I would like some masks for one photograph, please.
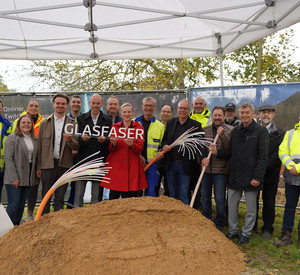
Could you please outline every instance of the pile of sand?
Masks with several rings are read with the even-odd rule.
[[[18,227],[14,227],[10,232],[0,239],[0,274],[169,274],[238,274],[245,269],[244,256],[237,246],[216,229],[212,222],[203,217],[200,213],[176,200],[165,197],[156,198],[144,197],[101,202],[84,208],[62,211],[43,216],[39,222],[30,221]]]

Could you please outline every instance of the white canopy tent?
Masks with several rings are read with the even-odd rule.
[[[100,1],[90,0],[6,0],[1,2],[0,11],[0,59],[89,59],[93,58],[106,59],[176,58],[181,58],[205,56],[215,56],[228,53],[281,29],[288,27],[300,21],[300,0],[132,0],[106,0]]]

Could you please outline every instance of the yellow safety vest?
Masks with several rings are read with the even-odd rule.
[[[206,106],[202,113],[198,114],[193,110],[189,115],[191,119],[198,121],[200,123],[201,123],[202,128],[206,127],[204,126],[209,126],[211,124],[210,113],[209,109]]]
[[[0,155],[0,171],[3,172],[4,170],[4,154],[5,142],[8,135],[8,134],[12,133],[12,129],[10,125],[9,127],[3,135],[2,134],[3,123],[1,121],[0,123],[0,134],[1,132],[0,139],[1,144]]]
[[[165,129],[165,126],[159,121],[155,118],[153,117],[150,124],[147,135],[147,162],[150,162],[158,153],[163,137]],[[139,117],[134,120],[137,121],[142,125],[141,120],[142,122],[142,117]]]
[[[285,136],[282,142],[279,147],[279,151],[278,153],[283,165],[289,170],[292,168],[290,165],[295,165],[295,167],[298,173],[300,173],[300,162],[295,163],[294,160],[300,160],[300,122],[294,126],[296,128],[286,132]]]

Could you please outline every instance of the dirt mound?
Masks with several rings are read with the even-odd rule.
[[[0,274],[169,274],[238,274],[245,269],[244,256],[237,246],[230,241],[220,232],[215,228],[212,222],[203,217],[200,213],[176,200],[165,197],[156,198],[144,197],[101,202],[87,207],[62,211],[43,216],[39,222],[31,221],[13,229],[0,240]]]

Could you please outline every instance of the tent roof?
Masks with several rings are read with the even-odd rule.
[[[80,0],[7,0],[1,2],[0,11],[0,59],[88,59],[92,58],[107,59],[175,58],[180,58],[206,56],[215,56],[219,53],[226,54],[279,30],[292,25],[300,21],[300,0],[210,0],[206,1],[184,0],[112,0],[108,1]]]

